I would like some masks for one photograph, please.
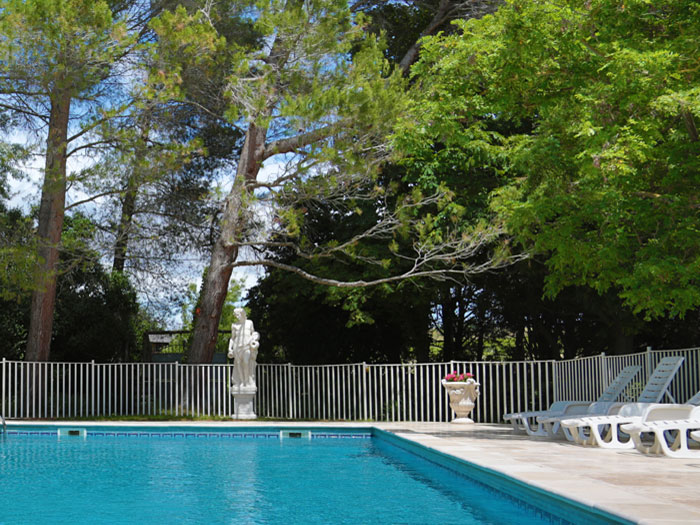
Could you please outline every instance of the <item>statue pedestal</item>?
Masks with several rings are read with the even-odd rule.
[[[234,412],[233,419],[242,420],[250,420],[257,419],[255,412],[254,402],[257,389],[256,387],[248,388],[239,388],[233,387],[232,392],[234,399]]]
[[[475,422],[469,417],[474,407],[479,394],[479,388],[480,384],[469,378],[466,382],[449,382],[442,379],[442,384],[448,394],[450,406],[457,417],[451,420],[451,423],[462,424],[470,424]]]

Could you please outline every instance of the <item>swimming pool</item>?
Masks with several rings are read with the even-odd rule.
[[[0,523],[286,523],[449,523],[472,524],[520,523],[524,524],[622,522],[556,498],[552,499],[512,484],[507,488],[502,477],[491,480],[487,471],[473,469],[378,430],[312,429],[291,434],[302,437],[281,437],[279,428],[220,429],[189,427],[69,427],[78,433],[70,436],[67,428],[57,437],[56,427],[24,426],[10,428],[0,442]]]

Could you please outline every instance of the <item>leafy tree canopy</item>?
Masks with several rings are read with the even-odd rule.
[[[480,20],[457,21],[458,34],[425,39],[421,61],[412,69],[415,84],[413,109],[401,125],[396,142],[426,174],[463,153],[477,166],[494,165],[508,180],[491,194],[491,208],[526,249],[545,256],[548,269],[545,290],[552,297],[571,284],[589,286],[601,293],[614,290],[634,312],[650,317],[681,315],[700,304],[700,205],[700,145],[696,123],[700,115],[700,72],[697,61],[700,32],[700,5],[690,0],[645,1],[591,0],[584,1],[510,0],[495,13]]]

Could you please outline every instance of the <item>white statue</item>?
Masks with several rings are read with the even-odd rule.
[[[254,329],[253,321],[248,320],[244,308],[237,308],[233,311],[238,321],[232,324],[232,331],[228,351],[228,357],[234,359],[232,386],[239,389],[256,389],[255,373],[256,362],[259,344],[259,334]]]

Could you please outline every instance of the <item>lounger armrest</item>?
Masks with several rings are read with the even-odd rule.
[[[570,402],[564,410],[557,413],[553,412],[547,413],[537,418],[537,422],[543,423],[556,422],[563,418],[574,417],[580,416],[586,414],[591,402]]]
[[[503,417],[504,420],[516,419],[533,418],[538,417],[536,416],[547,414],[551,412],[544,410],[539,411],[528,411],[513,413],[505,414]]]

